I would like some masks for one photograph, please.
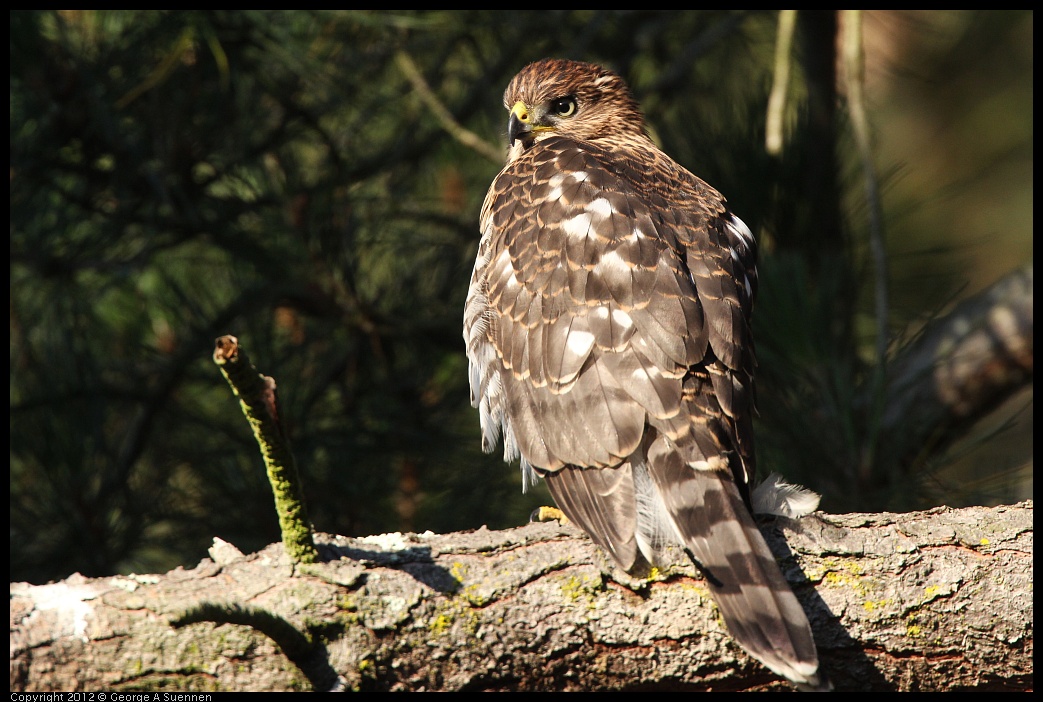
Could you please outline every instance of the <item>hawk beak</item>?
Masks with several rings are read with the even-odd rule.
[[[516,140],[521,139],[527,139],[531,137],[533,128],[531,111],[520,101],[515,103],[511,111],[508,124],[508,135],[509,145],[513,146]]]

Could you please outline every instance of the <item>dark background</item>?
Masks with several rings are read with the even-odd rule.
[[[340,11],[238,12],[11,12],[11,579],[44,582],[78,571],[91,576],[195,565],[216,535],[249,552],[279,538],[258,447],[211,358],[215,336],[234,333],[260,371],[275,377],[316,529],[348,535],[516,526],[548,498],[542,487],[522,496],[518,469],[481,453],[477,412],[469,406],[461,327],[462,306],[478,241],[478,209],[504,150],[503,88],[523,64],[549,55],[602,62],[623,74],[642,103],[655,137],[673,157],[722,191],[762,243],[761,290],[754,322],[760,361],[758,448],[761,466],[823,492],[823,509],[838,512],[1009,502],[1031,496],[1032,385],[980,419],[961,443],[897,450],[900,437],[880,435],[864,400],[878,360],[866,189],[837,63],[838,12],[799,12],[785,115],[785,148],[777,158],[765,152],[765,113],[776,60],[777,12],[694,11],[388,12]],[[898,355],[926,322],[1032,260],[1032,12],[885,12],[865,14],[866,93],[887,243],[889,355]],[[432,103],[443,106],[459,126],[448,129]],[[485,150],[467,145],[462,129],[487,143]],[[426,88],[408,77],[414,65]]]

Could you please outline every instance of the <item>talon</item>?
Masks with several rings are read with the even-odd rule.
[[[540,506],[530,514],[530,523],[537,522],[544,522],[556,520],[561,524],[565,524],[569,523],[568,517],[559,509],[555,507],[545,506]]]

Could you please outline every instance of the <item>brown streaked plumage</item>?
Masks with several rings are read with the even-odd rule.
[[[826,688],[808,621],[755,524],[749,508],[749,482],[754,471],[752,422],[754,357],[750,318],[756,287],[755,242],[748,228],[727,209],[723,196],[658,149],[646,133],[640,109],[620,76],[592,64],[548,59],[525,66],[504,93],[510,143],[507,163],[490,186],[481,214],[481,241],[463,314],[473,404],[480,410],[483,448],[490,452],[502,436],[505,460],[520,459],[527,480],[543,477],[560,509],[631,574],[646,571],[670,544],[682,547],[703,572],[732,636],[755,658],[804,689]]]

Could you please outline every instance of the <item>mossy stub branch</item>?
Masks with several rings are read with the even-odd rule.
[[[318,556],[304,502],[300,479],[295,460],[281,424],[274,379],[260,375],[250,362],[234,336],[228,335],[217,338],[215,343],[214,360],[237,397],[259,445],[273,491],[284,547],[294,563],[315,563]]]

